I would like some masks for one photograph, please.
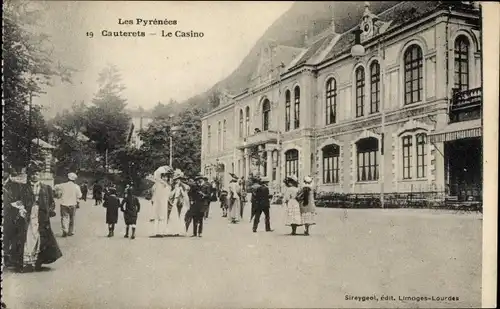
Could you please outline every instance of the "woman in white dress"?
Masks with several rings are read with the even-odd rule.
[[[184,217],[187,210],[185,209],[189,207],[189,201],[187,207],[185,204],[185,198],[187,195],[187,191],[184,184],[182,182],[183,174],[180,170],[176,170],[172,179],[173,183],[173,188],[170,195],[169,204],[169,209],[167,221],[167,235],[176,236],[185,236],[186,233]]]
[[[231,223],[238,223],[241,219],[241,187],[239,183],[237,178],[233,177],[230,181],[229,188],[228,186],[229,192],[228,198],[229,200],[229,213],[228,218]]]
[[[296,235],[296,230],[298,226],[302,226],[303,224],[300,208],[300,206],[297,200],[297,193],[299,192],[298,185],[298,180],[296,176],[292,175],[285,178],[284,182],[287,187],[284,193],[283,202],[286,206],[286,221],[284,225],[291,226],[292,230],[291,235]]]
[[[169,200],[171,191],[170,178],[173,172],[170,168],[166,168],[164,173],[161,173],[160,177],[155,177],[155,183],[153,189],[152,201],[153,211],[152,221],[153,225],[153,233],[152,237],[164,237],[167,233],[167,220]]]

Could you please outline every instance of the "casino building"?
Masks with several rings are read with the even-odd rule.
[[[296,174],[300,179],[307,175],[314,177],[317,191],[351,193],[410,192],[438,191],[458,199],[480,198],[482,191],[482,64],[480,7],[476,2],[406,1],[397,3],[385,11],[374,14],[367,3],[357,26],[343,33],[336,33],[334,20],[326,31],[306,40],[308,45],[301,48],[280,45],[271,41],[262,46],[259,64],[245,91],[231,94],[226,92],[222,95],[220,106],[206,114],[202,120],[202,170],[209,178],[220,177],[227,187],[229,171],[246,178],[251,173],[268,179],[273,190],[280,190],[285,175]]]

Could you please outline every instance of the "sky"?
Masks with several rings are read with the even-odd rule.
[[[182,101],[205,91],[234,71],[256,42],[271,24],[292,6],[293,2],[198,2],[136,1],[50,1],[45,3],[45,17],[41,22],[41,30],[51,37],[54,61],[67,65],[77,70],[73,75],[71,84],[63,84],[56,80],[53,87],[45,89],[46,93],[35,100],[44,107],[47,116],[53,116],[56,112],[68,107],[75,101],[84,101],[89,104],[98,88],[97,80],[99,72],[108,64],[114,64],[121,72],[122,82],[126,87],[123,94],[130,108],[142,107],[147,109],[152,107],[159,102],[167,103],[171,100]],[[102,30],[111,31],[142,31],[146,33],[146,37],[102,37]],[[187,32],[192,31],[203,32],[204,36],[199,38],[162,37],[162,29],[165,33],[179,31]],[[176,21],[176,25],[137,25],[137,18],[145,20],[163,20]],[[133,21],[133,25],[119,24],[119,19]],[[93,37],[86,36],[88,32],[93,32]]]

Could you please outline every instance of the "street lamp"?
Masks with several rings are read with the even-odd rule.
[[[381,173],[379,173],[380,181],[380,195],[381,207],[384,208],[384,157],[383,159],[384,154],[385,120],[384,98],[385,84],[384,82],[385,78],[385,57],[381,50],[381,40],[379,37],[378,51],[378,55],[380,59],[380,66],[381,70],[380,79],[381,86],[380,89],[380,94],[381,128],[381,145],[379,145],[381,159],[380,166]],[[361,43],[361,33],[363,32],[359,27],[354,30],[355,38],[355,44],[351,48],[351,54],[357,61],[361,59],[365,54],[365,49]]]
[[[351,48],[351,53],[352,57],[358,60],[365,55],[365,49],[361,43],[361,36],[362,30],[358,28],[354,30],[355,38],[355,43]]]

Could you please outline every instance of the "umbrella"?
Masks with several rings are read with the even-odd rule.
[[[166,166],[161,166],[157,169],[155,171],[153,175],[155,180],[157,180],[161,179],[161,175],[167,173],[168,173],[172,171],[172,168],[170,166],[164,165]]]

